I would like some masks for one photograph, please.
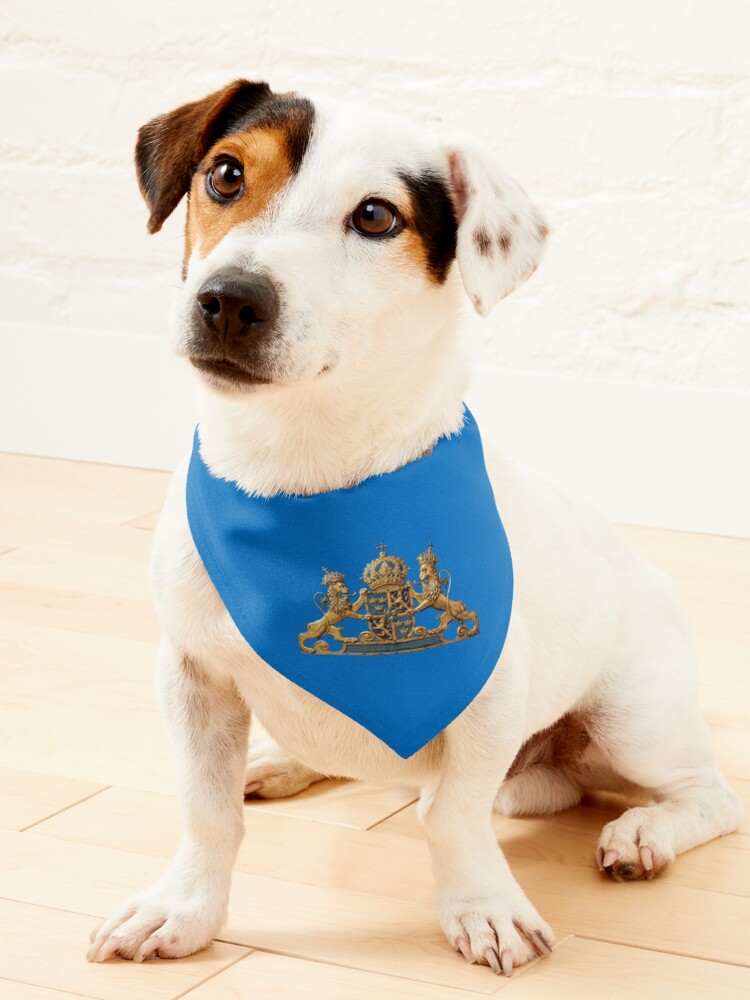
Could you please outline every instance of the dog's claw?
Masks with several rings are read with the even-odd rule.
[[[605,869],[611,866],[617,861],[619,856],[617,852],[613,850],[608,850],[604,855],[602,859],[602,868]]]
[[[259,790],[262,786],[262,781],[257,781],[246,784],[244,788],[244,795],[246,796],[251,795]]]
[[[468,963],[474,964],[475,960],[469,946],[469,941],[465,938],[459,938],[457,942],[457,947]]]
[[[650,879],[654,877],[654,865],[653,852],[651,848],[647,846],[641,846],[639,849],[640,858],[646,873],[646,878]]]
[[[604,852],[603,848],[599,847],[597,849],[596,856],[597,866],[599,871],[603,872],[604,868],[603,864]]]
[[[492,948],[488,948],[484,953],[484,957],[494,973],[499,974],[503,971],[501,965],[497,952]]]
[[[94,962],[100,948],[105,938],[103,935],[94,938],[86,954],[86,960],[89,962]]]
[[[542,957],[546,957],[552,953],[552,949],[544,935],[539,931],[535,931],[530,934],[530,940]]]
[[[154,958],[158,956],[158,950],[162,943],[161,938],[156,934],[152,934],[139,948],[134,955],[132,960],[136,963],[140,963],[150,958]]]
[[[513,969],[513,964],[512,953],[510,949],[504,949],[501,954],[501,964],[502,974],[509,979],[512,975]]]
[[[116,938],[111,938],[103,942],[98,950],[90,960],[95,963],[102,963],[107,961],[116,955],[121,943]]]

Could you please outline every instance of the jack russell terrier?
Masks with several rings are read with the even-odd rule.
[[[232,868],[243,833],[243,796],[288,797],[329,775],[420,787],[420,813],[433,861],[440,921],[450,944],[467,959],[503,973],[551,950],[554,934],[518,885],[493,834],[490,814],[546,814],[573,807],[586,790],[645,790],[651,804],[628,809],[602,830],[594,856],[600,871],[617,880],[653,878],[683,852],[737,828],[742,808],[717,767],[709,730],[699,711],[696,662],[671,582],[641,559],[590,509],[509,460],[493,457],[487,477],[478,430],[461,402],[468,376],[456,335],[462,286],[482,316],[534,272],[549,232],[538,210],[482,144],[466,136],[432,134],[396,117],[338,101],[273,93],[265,83],[241,81],[153,120],[139,131],[135,164],[154,233],[187,194],[184,264],[176,327],[177,350],[198,372],[200,425],[192,455],[175,474],[156,532],[151,577],[164,635],[157,658],[160,700],[177,756],[185,829],[183,842],[162,878],[114,911],[93,933],[89,960],[181,958],[207,946],[225,920]],[[271,737],[248,748],[251,711]]]

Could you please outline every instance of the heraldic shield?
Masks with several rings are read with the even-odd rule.
[[[467,410],[461,430],[438,439],[430,453],[392,472],[369,477],[356,485],[316,494],[257,496],[214,474],[202,457],[199,433],[195,435],[186,484],[186,508],[191,534],[204,568],[234,624],[255,655],[242,666],[249,671],[273,671],[362,726],[404,758],[415,753],[462,712],[497,668],[510,622],[513,594],[513,566],[509,547],[485,465],[479,429]]]
[[[323,613],[321,618],[309,624],[306,631],[299,634],[299,645],[303,652],[325,654],[368,654],[408,652],[459,641],[479,633],[478,615],[463,603],[450,597],[450,576],[441,575],[437,569],[438,558],[431,543],[419,557],[421,590],[406,577],[410,569],[400,557],[388,554],[384,544],[379,545],[379,555],[365,567],[361,577],[366,585],[352,601],[342,572],[324,569],[322,582],[327,591],[315,595],[314,601]],[[369,627],[354,635],[344,635],[344,621],[367,620]],[[434,612],[434,627],[428,628],[429,614],[423,615],[423,621],[417,624],[417,616],[430,611]]]

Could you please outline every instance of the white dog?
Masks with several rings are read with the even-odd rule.
[[[156,534],[151,577],[164,633],[158,659],[159,693],[178,760],[186,834],[176,856],[158,883],[128,900],[94,931],[89,959],[186,956],[208,945],[225,919],[232,867],[243,833],[243,792],[263,797],[289,796],[327,775],[410,783],[421,787],[420,813],[433,858],[440,919],[449,942],[468,959],[504,972],[550,950],[553,934],[515,880],[492,832],[491,814],[551,813],[575,805],[585,789],[647,789],[654,804],[630,809],[603,829],[595,852],[599,869],[616,879],[652,878],[680,853],[737,828],[741,806],[718,770],[708,729],[698,710],[696,664],[671,582],[632,552],[596,514],[517,465],[501,458],[489,467],[513,553],[516,584],[512,619],[500,665],[468,708],[422,750],[404,760],[359,725],[289,681],[257,656],[230,619],[196,552],[185,512],[186,464],[175,474]],[[461,284],[483,315],[534,271],[548,232],[539,213],[479,142],[431,134],[395,117],[336,101],[273,94],[265,84],[240,82],[153,121],[140,130],[135,160],[154,233],[186,193],[189,199],[176,349],[199,370],[202,455],[212,472],[259,496],[318,493],[345,487],[412,462],[461,426],[466,373],[456,334]],[[247,753],[251,710],[273,737]]]

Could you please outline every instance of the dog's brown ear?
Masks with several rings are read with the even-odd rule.
[[[548,234],[548,228],[540,212],[519,185],[503,172],[488,149],[470,136],[463,136],[447,143],[448,168],[455,214],[458,221],[456,256],[464,286],[476,309],[481,315],[486,315],[496,303],[532,275],[540,259]]]
[[[150,233],[157,232],[190,187],[193,173],[207,151],[231,126],[234,121],[270,97],[271,91],[266,83],[238,80],[196,102],[189,103],[154,119],[139,129],[135,152],[135,161],[139,187],[150,212],[148,227]]]

